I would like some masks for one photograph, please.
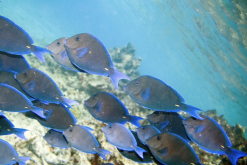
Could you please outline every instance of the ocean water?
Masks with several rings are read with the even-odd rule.
[[[247,124],[247,49],[247,4],[246,0],[142,0],[75,0],[71,1],[59,0],[50,1],[46,0],[41,1],[25,0],[20,1],[14,0],[2,0],[0,3],[0,15],[7,17],[27,31],[34,40],[36,45],[45,46],[57,39],[63,37],[69,37],[79,33],[90,33],[97,37],[103,42],[107,49],[124,46],[130,42],[136,47],[136,57],[142,57],[142,63],[139,69],[142,75],[151,75],[161,79],[174,88],[185,98],[186,103],[204,110],[216,109],[218,114],[223,115],[231,125],[239,124],[246,128]]]

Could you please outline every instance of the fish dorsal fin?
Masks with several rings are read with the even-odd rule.
[[[168,149],[166,148],[168,147],[165,147],[157,151],[162,155],[162,156],[166,154]]]
[[[100,112],[102,108],[102,104],[99,100],[94,107],[94,109],[98,112]]]
[[[145,89],[139,94],[142,98],[143,101],[145,101],[149,99],[150,93],[150,88],[147,88]]]
[[[77,56],[81,58],[82,57],[89,51],[89,48],[87,47],[84,47],[76,49],[77,52]]]
[[[90,131],[95,131],[91,128],[86,126],[83,126],[84,128]]]
[[[159,126],[160,130],[164,129],[169,123],[169,121],[165,121],[161,123],[159,123]]]
[[[29,90],[33,90],[35,86],[36,82],[35,84],[35,81],[30,81],[29,83],[25,84],[25,87]]]
[[[194,126],[195,132],[199,133],[203,131],[205,129],[205,125],[200,125],[195,127]]]

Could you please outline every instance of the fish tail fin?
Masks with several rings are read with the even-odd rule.
[[[27,157],[19,156],[14,159],[20,164],[18,165],[25,165],[25,162],[29,160],[30,158],[31,157]]]
[[[192,116],[196,118],[196,119],[203,120],[202,116],[201,118],[200,116],[197,112],[198,110],[201,111],[203,111],[195,107],[182,103],[178,105],[181,110]]]
[[[238,164],[237,163],[238,158],[242,157],[247,156],[247,153],[237,150],[227,147],[226,146],[223,150],[228,157],[232,164],[234,165]]]
[[[13,133],[20,138],[26,140],[26,138],[24,134],[26,131],[30,131],[26,129],[17,128],[13,128]]]
[[[122,79],[125,79],[130,80],[130,78],[125,74],[113,68],[111,68],[108,70],[108,74],[115,88],[118,89],[118,81]]]
[[[31,109],[31,111],[38,115],[38,116],[42,118],[46,118],[46,117],[43,112],[43,109],[42,109],[38,107],[33,106],[32,105],[33,109]]]
[[[31,51],[41,62],[45,63],[46,62],[44,57],[44,53],[48,53],[53,54],[52,52],[44,48],[38,46],[32,45],[31,46]]]
[[[62,98],[60,101],[61,103],[67,106],[69,106],[67,107],[74,109],[70,106],[73,105],[79,105],[79,103],[77,101],[73,100],[63,97]]]
[[[143,159],[143,152],[148,152],[142,148],[141,148],[137,146],[136,146],[134,147],[133,148],[138,155]]]
[[[99,155],[105,160],[106,160],[106,157],[104,157],[108,154],[111,154],[111,152],[107,150],[101,148],[97,148],[96,147],[95,152]]]
[[[140,123],[139,125],[139,120],[143,120],[143,118],[137,116],[133,116],[129,115],[128,117],[127,115],[127,121],[134,125],[138,127],[141,127]]]

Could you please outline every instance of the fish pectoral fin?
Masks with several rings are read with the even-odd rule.
[[[25,84],[25,86],[28,90],[32,90],[35,86],[36,82],[35,84],[35,81],[30,81],[29,83]]]
[[[145,89],[139,94],[141,97],[143,101],[145,101],[149,99],[150,93],[150,88],[146,88],[148,89]]]
[[[65,58],[68,56],[66,50],[64,50],[63,52],[62,50],[61,56],[61,60],[67,59]]]
[[[84,47],[76,49],[77,52],[77,56],[81,58],[82,57],[89,51],[89,48],[87,47]]]
[[[46,118],[45,119],[47,120],[49,118],[53,111],[52,109],[46,110],[44,109],[43,111],[44,115]]]
[[[94,107],[94,109],[98,112],[100,112],[102,108],[102,104],[99,100]]]
[[[169,123],[169,121],[165,121],[159,124],[159,126],[160,130],[164,129]]]
[[[162,156],[166,154],[168,150],[168,149],[169,148],[165,147],[159,150],[158,151]]]
[[[205,125],[200,125],[195,127],[194,126],[195,132],[199,133],[203,131],[205,129]]]

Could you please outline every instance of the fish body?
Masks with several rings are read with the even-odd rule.
[[[151,123],[149,124],[155,127],[161,131],[161,133],[166,132],[168,132],[176,134],[183,138],[188,142],[190,142],[190,140],[186,132],[183,124],[184,118],[179,115],[178,113],[174,112],[166,112],[156,111],[151,114],[147,116],[147,120]]]
[[[31,111],[43,118],[45,117],[43,114],[43,109],[33,106],[32,102],[23,94],[17,90],[15,88],[5,84],[0,84],[0,109],[4,111],[15,112],[22,112]]]
[[[183,103],[185,102],[185,101],[183,97],[174,89],[161,80],[151,76],[146,75],[148,76],[141,76],[138,78],[133,80],[128,84],[124,87],[125,92],[131,97],[131,99],[143,107],[157,111],[177,112],[181,110],[182,110],[196,118],[201,119],[197,112],[199,109],[189,105]]]
[[[47,142],[49,144],[53,147],[63,148],[67,148],[65,149],[69,148],[68,145],[68,143],[62,132],[59,132],[52,129],[51,129],[45,134],[44,138]]]
[[[109,76],[114,86],[114,87],[118,89],[118,81],[121,79],[125,79],[129,80],[129,77],[115,69],[111,58],[109,53],[101,41],[95,37],[90,34],[84,33],[80,34],[78,34],[70,38],[65,40],[65,48],[68,56],[71,62],[79,68],[83,70],[88,73],[103,76]]]
[[[88,127],[77,125],[76,125],[69,128],[65,131],[63,133],[68,143],[69,147],[72,147],[82,152],[96,154],[96,153],[99,154],[105,161],[105,155],[112,153],[108,151],[101,148],[99,148],[99,144],[96,139],[90,131],[92,131],[92,129]]]
[[[146,141],[150,138],[153,137],[153,136],[161,133],[158,129],[153,126],[149,125],[144,125],[146,126],[142,126],[136,129],[137,134],[138,136],[138,138],[142,144],[146,145]]]
[[[191,140],[197,144],[204,150],[210,153],[222,155],[226,154],[232,163],[234,165],[235,165],[239,157],[247,156],[247,153],[242,152],[231,148],[232,146],[231,142],[223,128],[213,119],[209,117],[204,115],[199,115],[205,120],[198,120],[193,118],[189,118],[184,121],[185,128],[188,135]]]
[[[61,103],[69,107],[72,107],[69,105],[73,105],[78,104],[78,102],[64,98],[62,93],[61,91],[55,82],[47,75],[43,72],[37,69],[33,68],[32,68],[15,75],[15,78],[23,90],[29,95],[43,102],[48,103],[52,103],[59,104]]]
[[[35,100],[33,99],[35,98],[33,98],[26,93],[20,86],[16,80],[15,81],[14,75],[18,73],[8,70],[2,70],[4,71],[0,71],[0,83],[6,84],[11,86],[18,90],[19,91],[23,94],[31,101]]]
[[[51,54],[50,54],[55,61],[60,65],[65,68],[76,72],[83,72],[85,71],[81,70],[72,64],[67,55],[67,53],[64,46],[64,40],[68,39],[64,37],[59,39],[58,39],[53,42],[49,45],[48,44],[47,49],[51,51],[53,53]]]
[[[137,142],[137,146],[141,148],[142,148],[148,152],[146,152],[143,153],[143,159],[139,157],[137,153],[134,151],[126,151],[119,149],[118,150],[122,156],[123,156],[128,159],[130,159],[135,162],[142,163],[152,163],[153,161],[153,157],[149,150],[147,146],[143,145],[141,141],[139,139],[137,135],[137,132],[131,131],[131,132],[135,138]]]
[[[33,45],[33,40],[28,34],[28,33],[23,30],[23,29],[7,18],[2,16],[0,16],[0,51],[3,51],[11,54],[20,55],[29,54],[32,52],[37,58],[43,62],[45,62],[45,60],[43,54],[46,53],[51,53],[49,50]]]
[[[0,164],[3,165],[9,164],[7,165],[18,163],[21,165],[24,165],[26,161],[30,159],[29,157],[25,157],[19,156],[15,149],[7,142],[1,139],[0,140]]]
[[[143,157],[143,152],[147,152],[145,150],[137,146],[137,143],[135,138],[131,132],[125,127],[121,124],[117,123],[113,123],[102,128],[102,132],[103,131],[108,142],[120,149],[127,151],[135,151],[142,159]]]
[[[87,108],[92,116],[96,119],[103,122],[108,123],[119,123],[124,124],[128,121],[137,126],[138,127],[140,127],[139,120],[143,119],[144,118],[129,115],[129,111],[128,110],[124,105],[117,97],[110,93],[106,92],[98,92],[90,97],[89,99],[84,102],[84,104]]]
[[[35,117],[40,124],[48,128],[53,129],[57,131],[63,132],[71,126],[75,125],[77,122],[76,118],[75,117],[70,111],[70,110],[63,105],[61,104],[57,104],[51,103],[48,105],[44,104],[41,102],[37,103],[34,103],[34,105],[43,109],[44,109],[44,115],[46,116],[45,120],[44,118],[40,118],[39,116],[35,115]]]
[[[0,135],[7,135],[14,134],[23,139],[26,140],[26,138],[24,134],[24,133],[29,130],[24,129],[16,128],[15,127],[5,116],[0,115]]]
[[[9,70],[19,73],[27,69],[30,69],[31,67],[27,61],[23,56],[19,55],[12,55],[4,52],[0,52],[0,71],[3,70]]]
[[[193,165],[191,164],[197,165],[201,165],[200,161],[198,157],[192,148],[184,139],[179,136],[175,134],[169,133],[160,133],[162,134],[158,134],[147,140],[147,144],[151,152],[156,159],[160,162],[169,165]]]

